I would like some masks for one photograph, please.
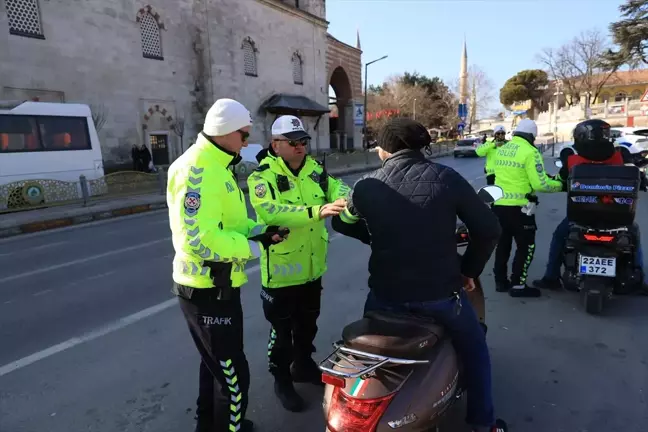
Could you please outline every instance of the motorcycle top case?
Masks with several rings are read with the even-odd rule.
[[[640,187],[640,172],[636,166],[619,166],[588,164],[582,164],[573,167],[570,171],[568,190],[567,216],[570,222],[594,228],[615,228],[632,224],[635,218],[636,204]]]

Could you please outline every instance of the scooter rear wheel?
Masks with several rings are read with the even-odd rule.
[[[583,294],[584,301],[584,305],[586,312],[593,315],[600,315],[603,309],[604,298],[603,293],[589,293],[587,292]]]

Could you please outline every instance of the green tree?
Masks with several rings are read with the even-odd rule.
[[[447,85],[439,77],[434,77],[430,78],[417,72],[410,73],[406,71],[403,75],[397,78],[397,83],[406,88],[418,88],[417,104],[419,108],[417,110],[417,119],[428,127],[440,127],[447,126],[456,112],[456,106],[455,99]],[[405,112],[409,112],[408,107],[405,107]],[[415,94],[411,92],[406,92],[409,94]]]
[[[381,85],[374,85],[372,84],[368,86],[367,94],[372,95],[380,95],[384,94],[385,88],[385,84]]]
[[[621,20],[610,24],[610,29],[614,43],[618,46],[618,50],[609,50],[606,56],[606,60],[613,66],[617,67],[626,64],[637,66],[642,63],[648,65],[648,0],[628,0],[619,7],[622,16]]]
[[[545,95],[548,85],[548,76],[545,71],[537,69],[531,70],[523,70],[508,80],[500,90],[500,101],[504,106],[509,107],[517,102],[531,101],[530,117],[534,119],[536,107],[540,105],[541,98]]]

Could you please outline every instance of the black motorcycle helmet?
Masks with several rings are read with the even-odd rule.
[[[610,125],[605,121],[598,119],[590,119],[582,122],[576,125],[573,133],[574,143],[574,148],[579,155],[587,159],[598,161],[604,160],[610,158],[614,153],[615,149],[613,140],[610,133]]]

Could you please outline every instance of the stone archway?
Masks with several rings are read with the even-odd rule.
[[[163,166],[168,165],[180,154],[176,148],[176,140],[173,132],[174,124],[174,118],[172,114],[172,106],[168,106],[170,103],[159,102],[145,103],[148,107],[143,116],[142,128],[143,132],[143,142],[148,148],[151,153],[153,163],[157,166]]]
[[[353,148],[353,144],[348,145],[348,137],[353,138],[353,101],[350,81],[346,72],[343,67],[339,66],[331,73],[329,84],[335,93],[335,99],[329,103],[335,105],[337,114],[329,117],[329,127],[331,142],[331,149],[345,150],[350,147]]]
[[[332,149],[346,150],[362,148],[362,125],[356,122],[354,116],[354,109],[356,104],[362,104],[362,93],[361,56],[362,52],[359,48],[348,45],[327,34],[327,84],[331,86],[335,92],[334,109],[329,121],[330,140]]]

